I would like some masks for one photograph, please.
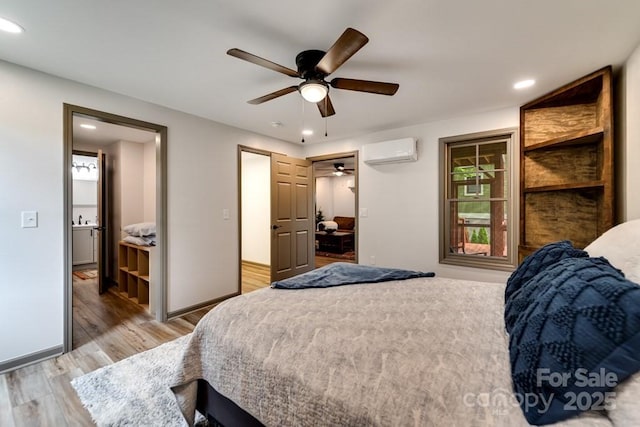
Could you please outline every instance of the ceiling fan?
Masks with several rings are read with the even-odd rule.
[[[336,176],[352,175],[355,169],[345,167],[345,163],[341,162],[334,162],[332,167],[328,167],[320,166],[316,171],[322,172]]]
[[[296,56],[297,71],[236,48],[228,50],[227,54],[235,57],[270,69],[292,77],[304,79],[302,83],[288,87],[248,101],[251,104],[259,104],[299,90],[304,99],[317,105],[322,117],[333,116],[335,112],[328,94],[330,85],[333,88],[393,96],[400,86],[396,83],[392,83],[342,78],[334,78],[330,81],[325,81],[326,77],[334,72],[369,41],[365,35],[352,28],[347,28],[328,51],[314,50],[305,50]]]

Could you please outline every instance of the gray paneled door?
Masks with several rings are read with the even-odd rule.
[[[297,275],[314,269],[314,246],[315,240],[313,202],[312,171],[311,162],[305,159],[297,159],[273,153],[271,157],[271,219],[272,227],[271,240],[271,280],[276,281]]]

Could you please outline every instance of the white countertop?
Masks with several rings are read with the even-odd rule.
[[[72,228],[75,229],[80,229],[93,228],[97,226],[98,225],[94,223],[91,223],[87,224],[82,224],[80,225],[76,224],[72,225]]]

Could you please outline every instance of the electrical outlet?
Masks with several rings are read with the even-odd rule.
[[[369,262],[371,266],[376,265],[376,257],[373,255],[371,255],[369,259]]]
[[[230,218],[230,210],[228,209],[223,209],[223,219],[225,220],[229,220]]]

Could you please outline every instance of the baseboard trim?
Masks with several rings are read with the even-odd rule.
[[[240,292],[234,292],[234,293],[201,303],[168,313],[167,314],[168,319],[170,319],[184,315],[198,310],[204,307],[211,305],[217,304],[227,299],[240,295]]]
[[[0,363],[0,375],[10,371],[50,358],[63,354],[63,345],[58,346],[47,349],[16,358]]]
[[[246,264],[252,266],[253,266],[270,269],[270,265],[246,260],[242,260],[242,264]]]

